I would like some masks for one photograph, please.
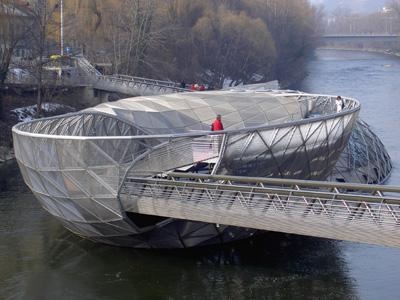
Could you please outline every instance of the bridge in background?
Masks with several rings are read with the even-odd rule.
[[[342,34],[338,33],[340,34],[326,34],[321,36],[321,38],[353,38],[357,39],[362,38],[376,39],[380,39],[389,40],[396,39],[400,38],[400,34],[384,34],[386,33],[378,34]]]
[[[327,48],[347,49],[354,50],[368,50],[381,52],[394,53],[400,53],[400,35],[382,34],[328,34],[320,37],[320,47]]]

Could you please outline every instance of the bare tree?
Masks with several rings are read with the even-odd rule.
[[[199,61],[203,67],[203,71],[201,74],[202,79],[212,84],[217,87],[221,87],[226,79],[231,79],[231,85],[251,82],[253,76],[257,74],[264,77],[267,77],[271,67],[275,62],[276,55],[274,42],[266,24],[259,19],[252,19],[246,13],[242,12],[238,14],[230,12],[220,6],[216,13],[211,13],[199,19],[194,28],[195,40],[199,50],[197,53]]]
[[[390,4],[390,6],[400,20],[400,0],[392,0]]]
[[[42,115],[43,87],[44,72],[43,67],[47,61],[46,57],[50,54],[51,45],[56,43],[49,38],[54,32],[50,31],[55,29],[50,25],[54,25],[54,13],[58,8],[58,2],[54,5],[50,5],[48,0],[38,0],[32,5],[31,12],[33,19],[33,25],[30,34],[32,41],[32,47],[35,59],[35,70],[34,75],[37,82],[37,107],[36,116],[39,117]]]
[[[159,40],[159,31],[153,27],[154,16],[156,11],[155,0],[124,0],[120,6],[111,17],[111,26],[108,35],[114,59],[115,71],[119,73],[138,75],[143,75],[143,69],[148,62],[147,57],[149,48],[156,46]]]
[[[227,75],[236,83],[249,80],[256,73],[262,75],[264,79],[269,79],[291,75],[301,68],[303,60],[314,48],[319,26],[317,21],[319,13],[307,0],[122,0],[70,0],[66,6],[67,19],[72,20],[70,33],[68,38],[76,48],[84,49],[84,53],[93,61],[111,62],[115,72],[148,77],[192,81],[201,80],[205,82],[217,81],[219,85]],[[288,66],[293,66],[291,70],[281,71]],[[74,34],[79,29],[80,35]]]
[[[0,119],[3,119],[3,97],[2,93],[4,84],[14,52],[18,44],[26,37],[27,29],[30,24],[30,17],[15,0],[0,0]]]

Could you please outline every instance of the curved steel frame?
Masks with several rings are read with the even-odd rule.
[[[335,167],[329,177],[329,179],[333,181],[374,184],[382,184],[389,178],[392,168],[392,163],[390,157],[381,141],[380,140],[365,122],[359,119],[354,128],[348,144],[342,153]]]
[[[150,177],[204,161],[215,163],[213,174],[220,174],[309,179],[325,179],[334,167],[341,153],[346,146],[358,116],[360,105],[358,101],[350,98],[345,99],[346,107],[342,112],[335,112],[335,97],[288,92],[274,92],[280,96],[295,97],[307,107],[308,117],[304,119],[240,129],[211,132],[198,131],[177,134],[147,135],[133,124],[114,116],[86,111],[19,124],[13,128],[15,152],[25,181],[46,210],[56,217],[70,230],[89,239],[112,244],[139,247],[173,247],[192,246],[218,242],[221,238],[225,241],[246,237],[255,231],[225,226],[216,228],[214,224],[206,224],[168,219],[155,221],[144,225],[127,216],[126,206],[119,199],[124,182],[132,177]],[[94,127],[100,136],[91,135]]]

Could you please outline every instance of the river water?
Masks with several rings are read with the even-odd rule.
[[[0,194],[0,299],[207,299],[297,299],[301,298],[314,299],[400,299],[400,249],[274,233],[267,233],[254,239],[228,245],[189,250],[169,251],[154,251],[117,248],[93,243],[79,238],[67,231],[41,208],[31,194],[15,190]],[[389,184],[400,185],[400,104],[400,59],[378,54],[344,51],[319,50],[308,68],[309,76],[296,87],[308,92],[350,96],[359,99],[362,104],[362,118],[370,124],[385,144],[394,162],[394,169]]]

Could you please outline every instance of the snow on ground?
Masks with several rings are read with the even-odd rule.
[[[26,122],[35,119],[36,111],[37,111],[37,107],[36,105],[32,105],[30,106],[29,106],[18,108],[11,110],[12,115],[13,114],[17,116],[18,122]],[[46,102],[42,104],[42,109],[44,114],[47,115],[59,112],[60,114],[75,111],[75,109],[74,108],[69,106],[56,103],[52,103]]]
[[[271,89],[280,89],[280,85],[278,80],[274,80],[266,82],[262,82],[260,81],[264,78],[260,75],[256,74],[254,74],[252,78],[252,81],[257,83],[253,84],[245,84],[241,83],[237,85],[236,86],[234,82],[232,86],[232,81],[229,77],[224,80],[222,89],[224,90],[237,89],[249,89],[253,90],[257,88],[254,87],[258,87],[258,89],[262,90],[262,89],[266,90]]]
[[[240,84],[236,86],[230,87],[227,80],[224,83],[224,88],[222,89],[229,90],[257,90],[261,91],[272,90],[279,90],[280,86],[278,80],[274,80],[272,81],[267,82],[252,84],[245,84],[247,85]]]

